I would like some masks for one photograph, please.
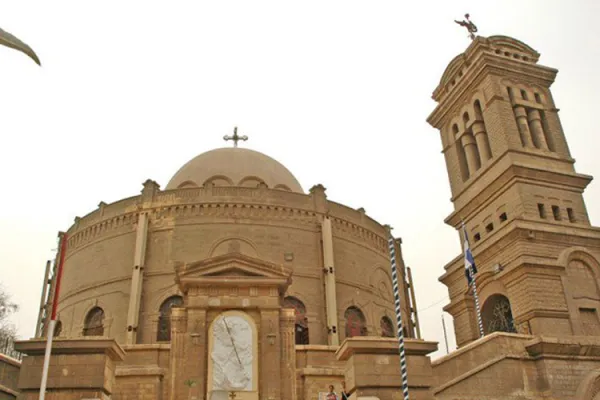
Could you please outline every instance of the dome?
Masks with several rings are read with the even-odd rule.
[[[256,187],[261,183],[265,184],[268,188],[303,193],[302,188],[297,180],[286,167],[272,158],[259,152],[243,148],[219,148],[200,154],[181,167],[166,186],[166,190],[194,187],[199,187],[211,183],[217,186],[235,186]]]

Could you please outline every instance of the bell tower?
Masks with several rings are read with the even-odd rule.
[[[591,226],[582,194],[593,177],[576,172],[550,89],[558,70],[538,64],[539,53],[520,41],[505,36],[475,37],[468,49],[450,62],[432,96],[438,104],[427,121],[440,132],[450,184],[454,209],[444,222],[458,230],[463,220],[466,226],[478,271],[477,280],[485,334],[500,331],[540,334],[551,336],[600,334],[600,230]],[[440,279],[448,288],[451,302],[444,309],[453,315],[457,342],[461,346],[479,337],[473,298],[464,275],[463,253],[445,266],[445,272]]]

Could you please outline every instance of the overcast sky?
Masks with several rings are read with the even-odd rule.
[[[58,230],[66,230],[75,218],[94,210],[100,201],[111,202],[137,194],[148,177],[164,186],[179,167],[199,153],[226,145],[221,138],[236,126],[251,139],[242,145],[275,157],[293,172],[306,191],[317,182],[325,185],[329,199],[357,208],[363,206],[371,217],[393,226],[395,235],[402,237],[405,262],[413,269],[423,335],[428,340],[440,341],[440,353],[445,353],[441,323],[442,308],[447,302],[447,290],[437,281],[446,263],[461,252],[458,235],[442,221],[452,211],[449,186],[438,132],[424,121],[436,105],[430,97],[449,61],[470,44],[466,31],[453,22],[469,11],[482,36],[505,34],[524,41],[542,54],[539,63],[560,69],[553,93],[578,172],[599,175],[597,120],[600,88],[599,1],[460,1],[412,2],[390,1],[190,1],[168,2],[144,1],[19,1],[0,5],[0,26],[30,44],[42,59],[42,69],[20,53],[0,47],[0,181],[3,187],[0,203],[0,282],[22,309],[13,319],[23,339],[33,335],[46,259],[52,258]],[[592,222],[600,221],[600,184],[593,182],[585,195]],[[451,318],[446,315],[451,348],[455,346]]]

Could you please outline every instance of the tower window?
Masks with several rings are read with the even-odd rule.
[[[536,205],[538,206],[538,210],[540,218],[546,219],[546,213],[544,205],[545,204],[539,203]]]
[[[500,222],[504,222],[507,221],[507,216],[506,212],[502,212],[504,213],[501,213],[499,217],[500,221]]]
[[[480,233],[476,233],[475,235],[474,233],[474,241],[476,242],[480,240],[481,238],[481,237]]]
[[[539,93],[535,93],[534,95],[535,99],[536,102],[540,104],[542,103],[541,97]]]
[[[558,221],[559,220],[561,220],[560,209],[558,206],[554,205],[552,207],[552,211],[554,219]]]
[[[523,99],[524,100],[528,100],[527,92],[525,90],[521,90],[521,96]]]
[[[493,223],[490,223],[486,225],[486,232],[488,232],[488,233],[492,231],[493,231],[494,228]]]
[[[576,222],[576,221],[573,209],[571,208],[567,208],[567,213],[569,221],[573,223]]]

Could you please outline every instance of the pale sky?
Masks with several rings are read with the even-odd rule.
[[[520,39],[541,53],[540,63],[560,70],[553,93],[578,172],[599,176],[597,121],[600,88],[599,1],[446,1],[412,2],[390,1],[188,1],[168,2],[146,1],[21,1],[0,4],[0,26],[31,45],[42,60],[42,69],[20,53],[0,47],[0,133],[0,179],[4,189],[0,201],[0,282],[22,309],[13,319],[22,338],[32,337],[37,316],[45,261],[53,256],[58,230],[66,230],[75,218],[94,210],[100,201],[111,202],[140,193],[142,182],[151,177],[163,187],[180,166],[201,152],[226,145],[221,138],[236,126],[251,139],[242,146],[260,151],[285,164],[307,190],[317,182],[326,186],[329,199],[355,208],[362,207],[380,223],[393,225],[395,235],[402,238],[405,263],[412,267],[424,339],[440,342],[438,356],[445,353],[441,322],[442,308],[447,302],[447,290],[438,280],[446,263],[461,252],[457,233],[442,221],[452,210],[449,185],[438,132],[424,121],[436,105],[430,96],[450,60],[470,45],[466,30],[453,23],[468,11],[483,37],[500,34]],[[593,182],[584,195],[592,222],[600,221],[600,184]],[[451,349],[455,347],[451,318],[446,314]]]

